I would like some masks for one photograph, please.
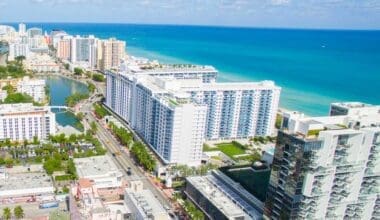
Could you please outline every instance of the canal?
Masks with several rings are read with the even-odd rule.
[[[88,91],[87,85],[84,84],[71,79],[60,76],[53,75],[51,76],[42,77],[46,80],[46,84],[49,88],[50,92],[50,105],[55,106],[61,106],[65,105],[65,99],[69,96],[74,93],[87,93]],[[70,112],[63,112],[59,110],[53,109],[52,111],[56,113],[56,119],[57,123],[61,126],[65,126],[69,125],[78,129],[78,121],[74,114]]]

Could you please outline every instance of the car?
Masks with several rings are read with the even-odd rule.
[[[126,172],[128,176],[131,176],[132,174],[133,173],[129,170],[126,171],[128,172]]]

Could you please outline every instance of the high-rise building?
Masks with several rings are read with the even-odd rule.
[[[326,117],[306,117],[302,114],[295,112],[285,113],[281,129],[278,134],[269,187],[266,201],[265,214],[272,219],[380,219],[379,202],[380,185],[379,181],[380,175],[380,106],[372,106],[356,102],[354,103],[334,103],[331,107],[331,115]]]
[[[9,54],[8,59],[11,61],[15,59],[15,58],[19,56],[23,56],[27,58],[28,58],[30,52],[29,47],[29,45],[25,43],[11,43],[9,46]]]
[[[89,68],[93,69],[96,68],[97,64],[97,38],[96,38],[92,35],[91,35],[87,37],[82,37],[78,36],[71,38],[71,54],[70,58],[72,63],[87,63]]]
[[[20,23],[19,25],[19,29],[18,30],[19,36],[23,36],[26,35],[26,25],[24,23]]]
[[[31,28],[27,30],[27,34],[29,38],[33,38],[37,36],[43,36],[43,32],[41,28],[38,28],[34,27],[32,28]]]
[[[201,78],[203,83],[215,82],[217,78],[218,72],[214,67],[206,65],[202,65],[182,64],[184,65],[178,64],[160,64],[153,67],[146,66],[148,67],[141,67],[134,65],[129,65],[124,68],[134,74],[141,76],[145,75],[161,77],[172,77],[176,79],[197,79]]]
[[[206,138],[209,140],[228,139],[235,138],[246,138],[256,136],[268,136],[273,135],[280,94],[280,88],[276,86],[272,81],[264,81],[256,83],[203,83],[195,81],[194,85],[182,85],[181,90],[191,94],[191,96],[196,102],[208,105],[207,113]]]
[[[57,43],[57,57],[61,59],[68,60],[70,59],[71,55],[71,40],[68,38],[64,39],[60,39]]]
[[[45,107],[33,106],[32,103],[23,103],[21,104],[4,104],[0,105],[0,140],[11,139],[9,140],[15,141],[32,140],[35,136],[39,139],[45,139],[49,137],[49,135],[54,135],[56,128],[55,114],[51,111],[49,107]]]
[[[109,38],[111,39],[101,41],[101,54],[102,52],[100,68],[102,70],[115,69],[119,68],[122,59],[124,59],[125,53],[125,47],[126,49],[125,41],[116,40],[115,38]]]
[[[251,137],[257,135],[271,135],[273,131],[279,98],[280,88],[275,86],[273,82],[247,83],[203,83],[204,78],[183,78],[184,74],[165,76],[152,76],[145,74],[123,74],[106,71],[107,79],[106,105],[116,113],[126,120],[167,163],[186,163],[192,161],[199,164],[202,150],[202,144],[205,139],[226,139]],[[184,155],[179,161],[175,153],[179,149],[183,149],[177,152]]]
[[[166,90],[156,84],[161,83],[158,78],[148,76],[138,79],[132,76],[117,74],[107,71],[107,100],[106,105],[126,120],[138,132],[165,163],[176,163],[194,165],[200,165],[205,129],[206,112],[207,108],[205,105],[191,102],[189,94],[167,94]]]

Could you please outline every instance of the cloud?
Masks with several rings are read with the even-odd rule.
[[[272,5],[280,6],[283,5],[287,5],[291,3],[291,0],[271,0],[270,3]]]

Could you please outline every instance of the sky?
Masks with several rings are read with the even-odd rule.
[[[221,26],[279,27],[284,28],[352,29],[380,29],[380,0],[0,0],[0,23],[11,22],[80,22],[103,23],[132,23],[165,24],[212,25]]]

